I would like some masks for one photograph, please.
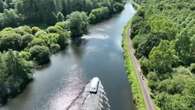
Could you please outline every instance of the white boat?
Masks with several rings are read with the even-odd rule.
[[[90,88],[89,89],[90,93],[96,94],[97,93],[100,80],[98,77],[94,77],[90,82]]]

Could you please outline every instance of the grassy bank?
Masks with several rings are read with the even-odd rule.
[[[131,86],[132,91],[133,95],[133,100],[135,104],[137,109],[140,110],[146,110],[146,106],[144,100],[143,93],[142,93],[138,78],[136,74],[135,68],[133,64],[133,62],[130,56],[129,47],[128,36],[129,38],[129,30],[131,27],[131,19],[125,27],[124,26],[123,37],[122,45],[124,52],[124,63],[128,77],[128,80]]]

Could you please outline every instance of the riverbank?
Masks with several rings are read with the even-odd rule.
[[[135,68],[133,64],[133,62],[130,56],[129,51],[129,31],[130,33],[129,29],[131,28],[131,19],[126,26],[124,28],[123,35],[122,46],[124,50],[124,63],[128,77],[128,80],[131,86],[132,91],[133,95],[133,99],[136,106],[138,110],[146,110],[146,106],[144,100],[143,93],[142,93],[138,78],[136,74]]]

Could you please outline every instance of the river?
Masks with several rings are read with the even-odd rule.
[[[34,77],[34,81],[28,85],[24,92],[15,98],[10,100],[8,104],[0,109],[1,110],[65,110],[70,104],[74,98],[78,96],[79,93],[82,89],[88,82],[92,77],[98,76],[101,80],[108,98],[112,110],[134,110],[131,92],[127,77],[123,64],[123,51],[121,45],[122,36],[121,36],[123,28],[129,19],[134,15],[135,11],[132,6],[129,2],[125,7],[121,14],[116,15],[112,19],[108,20],[96,25],[89,27],[89,33],[83,36],[81,41],[72,44],[67,47],[67,49],[57,54],[51,56],[51,62],[48,66],[43,69],[35,71]]]

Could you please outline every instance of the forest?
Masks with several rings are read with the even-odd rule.
[[[88,32],[88,26],[102,21],[111,17],[115,14],[123,10],[124,4],[123,0],[0,0],[0,106],[6,103],[8,99],[12,98],[22,92],[25,87],[33,78],[33,70],[38,66],[46,64],[50,61],[50,55],[65,49],[68,44],[70,40],[77,38]]]
[[[133,44],[136,51],[136,56],[140,61],[144,74],[148,80],[148,84],[150,88],[152,93],[152,97],[154,100],[156,105],[162,110],[194,110],[195,108],[195,70],[195,12],[194,14],[195,8],[194,0],[145,0],[143,1],[139,0],[135,1],[141,5],[136,14],[133,18],[132,25],[132,33],[131,37],[133,40]]]

